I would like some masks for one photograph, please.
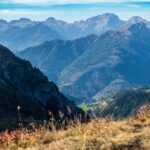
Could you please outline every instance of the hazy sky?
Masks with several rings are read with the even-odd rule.
[[[126,20],[133,16],[140,16],[148,20],[150,20],[150,0],[107,0],[107,4],[105,0],[0,0],[0,19],[11,20],[18,19],[23,17],[29,18],[33,20],[44,20],[49,17],[55,17],[56,19],[60,19],[65,21],[72,22],[78,20],[85,19],[89,17],[97,15],[108,12],[117,14],[120,18]]]

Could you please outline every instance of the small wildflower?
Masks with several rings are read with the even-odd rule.
[[[23,128],[23,124],[22,119],[20,114],[20,110],[21,108],[18,104],[17,108],[19,120],[20,121],[19,126]]]
[[[19,106],[17,106],[17,110],[20,111],[21,107]]]

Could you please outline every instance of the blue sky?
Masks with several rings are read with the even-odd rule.
[[[144,0],[146,1],[140,0],[136,1],[132,0],[128,1],[129,0],[110,0],[106,4],[104,0],[56,0],[44,0],[0,0],[0,19],[11,20],[18,19],[24,17],[29,18],[33,20],[44,20],[49,17],[55,17],[56,19],[60,19],[69,22],[71,22],[84,19],[104,13],[108,12],[117,14],[121,19],[126,20],[133,16],[140,16],[148,20],[150,20],[150,0]]]

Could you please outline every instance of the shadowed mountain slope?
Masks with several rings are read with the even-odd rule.
[[[24,116],[24,119],[30,119],[30,117],[34,117],[33,118],[38,120],[42,120],[46,119],[46,115],[48,111],[51,111],[56,119],[60,118],[59,117],[59,111],[61,111],[66,116],[69,114],[73,116],[74,115],[84,114],[83,111],[76,107],[74,103],[68,100],[64,95],[60,93],[58,88],[53,82],[49,82],[46,76],[38,69],[31,66],[30,62],[26,61],[23,60],[17,57],[11,52],[6,48],[1,45],[0,46],[0,112],[1,124],[3,121],[1,120],[5,119],[14,118],[18,118],[17,110],[17,106],[21,106],[21,115]]]

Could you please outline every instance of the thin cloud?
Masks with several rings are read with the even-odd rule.
[[[86,3],[84,4],[89,3],[117,3],[132,2],[150,2],[150,0],[108,0],[110,1],[102,0],[56,0],[58,1],[54,0],[1,0],[2,3],[6,3],[21,4],[77,4],[77,3],[79,4],[84,3],[82,4]]]
[[[30,0],[30,3],[29,0],[0,0],[0,11],[0,19],[12,20],[24,17],[29,18],[33,20],[43,20],[51,16],[62,20],[72,22],[77,20],[81,20],[97,15],[108,12],[117,14],[118,15],[122,18],[124,19],[128,19],[129,17],[136,16],[140,16],[150,20],[150,10],[149,12],[150,3],[145,5],[145,3],[125,3],[124,4],[122,0],[119,4],[120,0],[111,0],[112,3],[108,3],[106,5],[106,2],[98,4],[95,2],[103,2],[103,0],[80,0],[80,4],[78,5],[64,5],[66,4],[78,2],[78,0],[58,0],[56,5],[56,1],[52,0]],[[92,5],[87,4],[85,3],[90,3],[91,1]],[[7,4],[2,4],[2,1],[4,2]],[[113,3],[114,2],[119,2],[117,3]],[[133,0],[129,1],[131,2],[132,1],[133,2]],[[135,0],[138,1],[140,0]],[[142,0],[140,1],[143,2]],[[58,5],[61,4],[63,5]]]

